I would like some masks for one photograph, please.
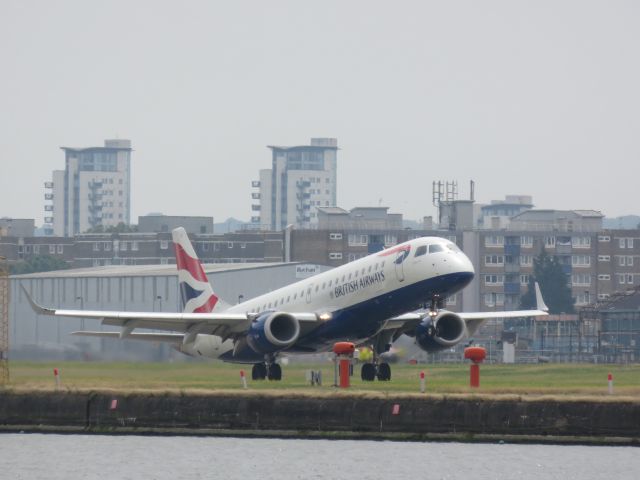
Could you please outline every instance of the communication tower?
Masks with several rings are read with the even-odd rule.
[[[10,285],[8,272],[8,268],[5,257],[0,256],[0,385],[6,385],[9,381],[9,369],[8,362],[9,340],[9,287]]]

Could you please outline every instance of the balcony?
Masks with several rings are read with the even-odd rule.
[[[251,210],[254,211],[260,212],[261,210],[261,205],[259,204],[252,204],[251,206]]]
[[[54,198],[54,197],[53,193],[45,193],[45,200],[53,200]]]
[[[54,188],[54,183],[52,182],[44,182],[44,186],[46,189],[50,189]]]
[[[252,216],[251,219],[251,223],[260,223],[261,217],[259,216]]]
[[[261,186],[261,182],[259,181],[255,181],[255,180],[251,182],[251,186],[254,188],[260,188]]]
[[[44,208],[44,210],[48,212],[52,212],[54,209],[53,205],[45,205]]]
[[[261,198],[261,194],[259,193],[252,193],[251,196],[252,199],[259,199]]]
[[[54,220],[54,217],[48,216],[49,217],[44,217],[44,222],[47,224],[53,224]]]

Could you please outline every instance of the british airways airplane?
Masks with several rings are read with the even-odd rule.
[[[73,332],[78,335],[167,342],[185,354],[221,359],[228,362],[253,364],[252,379],[282,379],[282,369],[276,361],[281,354],[304,354],[330,351],[334,343],[344,341],[373,347],[374,362],[363,364],[361,374],[363,381],[390,380],[391,370],[389,364],[379,361],[379,355],[389,350],[392,343],[404,334],[414,338],[418,346],[429,353],[452,347],[472,335],[486,319],[547,315],[547,310],[536,283],[537,308],[533,310],[467,313],[456,313],[441,308],[445,299],[466,287],[474,277],[474,269],[468,257],[451,241],[437,237],[423,237],[409,241],[233,306],[226,303],[215,294],[184,229],[179,227],[172,232],[177,262],[179,286],[183,309],[182,313],[71,310],[46,308],[36,304],[25,290],[32,307],[38,314],[101,319],[103,325],[121,327],[119,332],[89,331]],[[160,330],[167,333],[135,332],[140,329]]]

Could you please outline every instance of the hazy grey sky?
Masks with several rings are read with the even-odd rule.
[[[537,208],[598,209],[611,216],[640,212],[640,7],[639,1],[275,1],[56,1],[0,0],[0,216],[36,218],[38,224],[44,215],[44,181],[65,164],[60,146],[85,147],[102,145],[104,138],[127,138],[133,141],[133,218],[156,210],[167,214],[212,215],[219,221],[231,216],[249,220],[251,183],[260,168],[270,168],[269,145],[306,144],[313,135],[339,138],[339,205],[346,208],[381,203],[413,220],[431,214],[431,181],[457,178],[466,194],[469,179],[476,180],[476,199],[482,203],[509,194],[532,194]]]

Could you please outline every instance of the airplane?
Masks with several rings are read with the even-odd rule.
[[[411,240],[235,305],[230,305],[215,294],[184,228],[180,227],[172,230],[183,313],[70,310],[49,308],[38,305],[23,287],[31,306],[37,314],[100,319],[103,325],[121,327],[120,331],[77,331],[75,335],[167,342],[186,355],[216,358],[227,362],[253,364],[252,380],[282,380],[282,369],[277,360],[281,355],[329,352],[335,343],[344,341],[371,347],[375,357],[362,365],[361,377],[363,381],[391,380],[391,367],[378,359],[403,334],[414,338],[417,345],[429,353],[451,348],[472,335],[489,318],[510,318],[548,315],[548,311],[536,282],[536,310],[458,313],[442,308],[447,298],[464,289],[476,275],[471,261],[453,242],[441,237],[423,237]],[[137,329],[154,329],[165,333],[141,332]]]

